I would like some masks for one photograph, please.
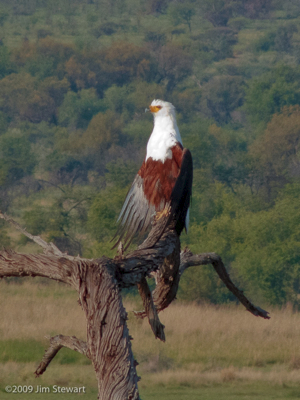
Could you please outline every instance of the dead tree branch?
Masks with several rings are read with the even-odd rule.
[[[165,341],[164,326],[160,321],[157,312],[156,308],[153,301],[151,292],[146,279],[144,276],[138,285],[139,293],[143,301],[144,309],[145,309],[145,313],[148,317],[149,323],[154,334],[156,338],[158,338],[164,342]],[[135,313],[138,318],[139,313]]]
[[[36,254],[38,255],[28,254],[20,254],[10,250],[0,252],[0,277],[7,277],[11,276],[20,277],[29,276],[33,277],[38,276],[44,277],[66,283],[72,286],[76,289],[78,289],[78,282],[76,278],[76,270],[78,270],[78,266],[83,260],[75,262],[65,257],[59,257],[52,255]],[[90,260],[86,260],[92,265],[93,264]]]
[[[180,267],[174,267],[174,262],[172,262],[172,258],[166,258],[161,268],[155,272],[150,274],[155,277],[156,283],[156,287],[152,294],[157,311],[159,312],[166,308],[175,299],[180,279],[185,270],[190,267],[203,265],[212,264],[217,273],[226,286],[246,308],[250,312],[254,315],[265,319],[269,319],[269,313],[259,307],[253,305],[246,297],[241,290],[238,289],[231,280],[220,256],[214,253],[206,253],[197,255],[193,255],[191,251],[186,249],[180,253]],[[142,318],[147,316],[146,310],[135,313],[137,317]]]
[[[259,307],[254,306],[245,296],[242,291],[237,288],[231,280],[229,275],[224,265],[220,256],[214,253],[206,253],[198,255],[194,255],[187,249],[182,252],[181,256],[180,275],[182,275],[185,270],[190,267],[195,266],[210,264],[212,264],[215,270],[228,289],[230,290],[245,307],[248,311],[252,313],[253,315],[261,317],[265,319],[269,319],[269,313]]]
[[[61,348],[65,347],[75,351],[79,352],[89,358],[91,358],[87,345],[87,343],[79,339],[74,336],[71,337],[62,335],[57,335],[50,338],[50,344],[48,349],[46,350],[42,360],[39,365],[35,373],[37,377],[43,374],[48,366],[52,360],[56,355]]]
[[[11,224],[19,231],[27,237],[43,248],[43,250],[45,254],[52,254],[58,256],[64,256],[65,254],[60,251],[53,243],[48,243],[44,241],[41,237],[30,234],[26,229],[21,227],[17,222],[7,215],[0,212],[0,218],[3,219]]]

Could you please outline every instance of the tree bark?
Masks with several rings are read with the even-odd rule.
[[[164,326],[160,323],[157,313],[167,307],[175,298],[182,273],[189,267],[211,263],[225,284],[252,314],[269,319],[268,313],[252,304],[232,282],[219,256],[213,253],[194,255],[186,249],[180,253],[180,242],[172,221],[166,226],[168,216],[159,219],[153,227],[146,240],[137,249],[126,256],[119,254],[113,259],[105,257],[93,260],[70,256],[60,251],[55,245],[47,243],[39,237],[29,233],[9,217],[0,213],[0,217],[11,223],[24,234],[43,248],[44,254],[21,254],[8,250],[0,251],[0,277],[17,276],[42,276],[69,284],[79,293],[79,300],[85,314],[87,323],[87,343],[77,338],[58,335],[50,339],[50,345],[36,371],[37,376],[42,375],[61,347],[68,347],[85,355],[92,360],[98,383],[98,399],[104,400],[139,399],[136,368],[137,363],[134,359],[131,347],[130,337],[126,323],[127,315],[122,303],[121,292],[122,288],[138,285],[145,309],[137,314],[138,317],[148,317],[151,328],[156,338],[165,341]],[[156,277],[156,289],[151,294],[146,278],[152,274]]]
[[[119,288],[117,282],[106,269],[105,264],[100,264],[98,268],[92,267],[85,265],[81,268],[80,278],[79,296],[80,302],[86,315],[87,323],[87,345],[98,381],[98,399],[114,399],[119,400],[126,399],[131,400],[139,398],[137,385],[138,379],[131,347],[130,339],[128,329],[126,324],[127,314],[123,306]]]
[[[87,343],[73,336],[72,337],[61,335],[57,335],[50,338],[50,346],[46,351],[40,364],[35,372],[36,377],[42,375],[45,371],[47,367],[58,352],[62,347],[66,347],[73,350],[81,353],[89,358],[91,357],[87,345]]]

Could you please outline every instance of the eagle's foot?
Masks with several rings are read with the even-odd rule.
[[[124,247],[122,242],[120,241],[118,245],[117,252],[117,254],[114,259],[118,261],[121,261],[124,257]]]
[[[165,208],[161,211],[156,213],[155,220],[156,221],[160,220],[161,218],[166,217],[168,216],[170,212],[170,208],[168,207]]]

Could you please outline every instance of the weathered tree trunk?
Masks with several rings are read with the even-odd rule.
[[[220,257],[213,253],[194,255],[187,250],[180,254],[180,241],[172,222],[162,231],[167,219],[162,217],[152,229],[144,243],[136,250],[126,256],[120,254],[114,259],[104,258],[91,260],[70,256],[61,252],[55,245],[46,243],[39,237],[31,235],[8,216],[0,214],[0,217],[11,223],[25,235],[43,247],[44,253],[36,255],[20,254],[10,251],[0,251],[0,277],[17,276],[41,276],[67,283],[79,292],[79,299],[86,316],[87,326],[87,343],[77,338],[60,335],[50,338],[50,345],[35,373],[38,377],[44,372],[51,361],[62,347],[67,347],[85,355],[92,360],[98,382],[98,400],[139,399],[137,383],[136,362],[133,357],[129,333],[126,322],[127,314],[123,306],[120,292],[122,288],[138,285],[145,310],[136,314],[140,317],[147,317],[156,338],[165,341],[164,326],[159,322],[158,312],[167,307],[176,296],[180,277],[187,267],[212,263],[220,277],[251,314],[269,319],[267,312],[253,305],[231,281]],[[152,295],[145,278],[153,273],[156,279],[156,288]]]
[[[97,269],[86,264],[81,266],[81,279],[79,290],[79,298],[87,320],[87,346],[89,350],[98,381],[98,395],[99,399],[113,399],[120,400],[127,399],[134,400],[139,398],[137,385],[138,379],[135,367],[135,362],[133,357],[128,329],[126,324],[127,314],[123,306],[119,288],[115,279],[110,275],[105,266],[105,262],[97,265]]]

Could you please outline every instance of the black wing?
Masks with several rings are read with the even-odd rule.
[[[129,246],[133,238],[136,233],[143,234],[151,225],[151,219],[155,212],[155,206],[150,204],[149,203],[144,194],[143,185],[143,180],[140,175],[137,174],[128,192],[119,216],[118,219],[119,225],[116,233],[112,241],[119,237],[113,248],[115,248],[122,240],[124,245],[124,251]]]
[[[184,149],[183,152],[181,166],[179,175],[176,180],[175,185],[172,191],[170,205],[170,216],[168,220],[167,225],[173,218],[176,222],[175,228],[179,236],[185,226],[186,217],[190,204],[192,193],[193,169],[193,164],[191,152],[187,149]]]

